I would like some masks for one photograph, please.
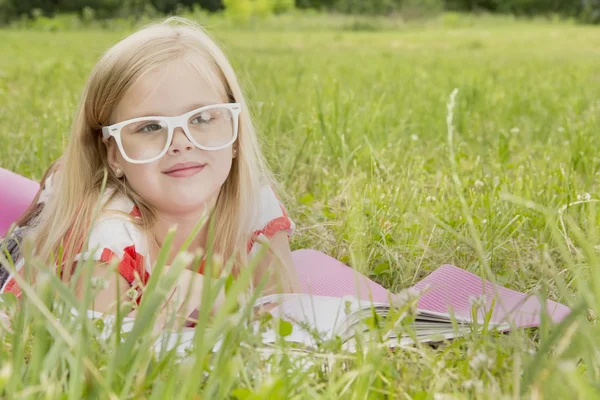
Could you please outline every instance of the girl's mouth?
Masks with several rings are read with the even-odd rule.
[[[206,164],[199,163],[195,162],[186,162],[184,163],[178,163],[172,166],[167,169],[162,171],[165,174],[171,177],[189,177],[195,175],[203,170]]]

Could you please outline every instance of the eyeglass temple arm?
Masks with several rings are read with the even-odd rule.
[[[103,127],[102,130],[102,137],[104,140],[108,139],[111,135],[110,131],[111,131],[111,127],[110,126],[108,127]],[[114,128],[112,130],[116,130],[118,129]]]

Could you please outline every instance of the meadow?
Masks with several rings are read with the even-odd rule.
[[[391,353],[374,345],[356,354],[343,353],[325,343],[308,367],[289,356],[265,358],[248,346],[225,346],[215,354],[209,353],[216,336],[203,333],[191,362],[177,363],[172,356],[157,361],[149,355],[147,333],[126,345],[111,347],[94,339],[90,329],[57,326],[43,309],[50,289],[42,287],[39,302],[27,300],[15,314],[12,329],[0,328],[0,392],[7,398],[193,398],[267,398],[395,398],[418,399],[489,398],[595,398],[600,396],[600,337],[596,317],[600,309],[599,237],[597,204],[600,169],[596,138],[600,127],[600,38],[597,27],[576,25],[565,21],[520,20],[504,17],[473,17],[447,14],[427,22],[406,24],[336,17],[275,17],[260,23],[240,26],[217,18],[201,21],[224,47],[242,81],[270,164],[284,189],[281,194],[297,227],[291,248],[312,248],[331,254],[395,292],[411,285],[442,264],[451,263],[511,288],[560,301],[575,310],[563,324],[503,334],[479,333],[435,346],[419,345]],[[41,30],[1,29],[0,40],[0,166],[35,179],[62,153],[85,78],[102,51],[127,34],[127,30],[85,29],[51,32]],[[232,344],[249,333],[224,316],[215,323]]]

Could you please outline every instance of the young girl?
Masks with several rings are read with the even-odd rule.
[[[93,276],[105,278],[107,284],[97,294],[94,304],[95,311],[112,312],[118,298],[125,299],[134,290],[138,302],[168,230],[176,225],[172,251],[167,260],[168,266],[203,214],[210,212],[215,223],[214,252],[225,259],[235,257],[235,267],[239,270],[264,242],[268,240],[271,251],[261,260],[254,278],[255,284],[268,272],[267,293],[300,291],[299,283],[294,271],[288,239],[294,229],[293,223],[273,190],[274,182],[262,156],[250,114],[235,74],[225,55],[203,30],[191,22],[175,17],[136,32],[110,48],[95,66],[87,82],[72,128],[71,138],[59,165],[41,194],[46,200],[45,206],[29,220],[26,236],[32,238],[36,254],[54,266],[62,250],[62,279],[69,281],[79,260],[95,260]],[[197,296],[202,284],[202,265],[198,271],[185,271],[174,290],[186,288],[189,280],[193,280],[193,295]],[[207,223],[188,249],[192,252],[207,247],[208,228]],[[2,290],[20,295],[21,291],[13,277],[6,282]],[[119,274],[110,273],[108,266],[116,257]],[[191,309],[181,309],[179,304],[174,307],[186,317]],[[101,193],[104,174],[108,174],[106,190]],[[99,203],[100,214],[93,218]]]

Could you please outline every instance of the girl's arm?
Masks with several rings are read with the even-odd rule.
[[[270,275],[265,289],[263,295],[282,293],[300,293],[301,289],[300,282],[295,269],[291,253],[287,231],[279,231],[273,237],[269,239],[270,249],[260,261],[257,267],[254,282],[258,284],[266,272]]]
[[[204,284],[202,275],[189,270],[183,270],[173,287],[159,308],[156,323],[154,327],[155,332],[161,331],[171,319],[173,311],[177,313],[175,328],[185,325],[187,317],[196,309],[200,301]],[[95,266],[91,277],[103,279],[105,283],[102,288],[96,289],[96,294],[91,308],[97,312],[112,314],[116,313],[117,298],[122,302],[131,301],[127,294],[131,287],[124,277],[109,268],[108,264],[100,263]],[[82,292],[83,282],[78,282],[76,294],[80,300],[84,296]],[[213,308],[218,307],[223,297],[220,293]],[[190,299],[185,305],[185,301],[191,281]],[[137,310],[129,312],[128,317],[136,318]]]

